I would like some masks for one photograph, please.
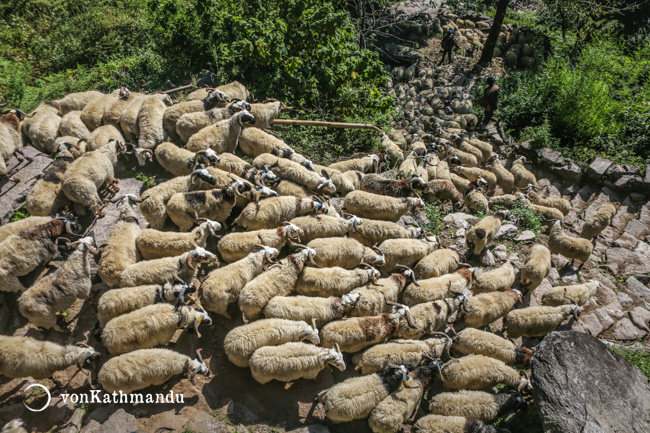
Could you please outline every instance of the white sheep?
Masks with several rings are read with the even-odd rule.
[[[152,229],[147,229],[140,232],[135,239],[135,244],[141,256],[144,260],[148,260],[180,255],[198,246],[199,247],[205,248],[209,235],[216,236],[216,232],[221,229],[221,224],[215,221],[205,219],[189,233],[165,232]]]
[[[145,149],[153,149],[167,138],[167,133],[163,124],[163,117],[167,107],[171,105],[171,99],[161,99],[155,96],[146,96],[143,101],[138,112],[137,122],[138,128],[138,146]]]
[[[234,364],[240,367],[248,367],[250,359],[254,352],[260,348],[266,346],[274,346],[286,343],[307,340],[317,345],[320,343],[319,333],[316,327],[309,326],[306,322],[281,319],[263,319],[244,325],[233,328],[224,338],[223,346],[228,359]]]
[[[265,384],[272,380],[291,382],[298,379],[315,379],[319,372],[327,366],[332,365],[341,371],[345,371],[345,364],[342,353],[336,349],[328,349],[298,342],[289,342],[281,345],[261,347],[254,352],[249,361],[252,376],[259,384]]]
[[[506,315],[504,322],[508,337],[512,339],[518,338],[523,336],[530,337],[542,337],[551,332],[567,318],[572,315],[576,321],[581,311],[580,307],[574,304],[569,305],[528,307],[520,309],[513,310]]]
[[[226,107],[218,107],[205,111],[182,114],[176,123],[176,132],[182,141],[186,143],[193,135],[202,129],[223,120],[231,118],[237,112],[244,110],[250,111],[250,104],[244,101],[239,100],[230,102]],[[245,152],[242,147],[242,138],[246,132],[252,128],[246,128],[242,133],[240,137],[240,148]]]
[[[300,295],[325,297],[336,296],[341,296],[347,293],[354,288],[362,286],[370,282],[375,283],[380,275],[378,270],[369,265],[362,263],[363,268],[347,269],[340,267],[319,268],[311,267],[305,267],[299,276],[295,288],[295,292]]]
[[[302,320],[304,321],[315,320],[316,326],[320,327],[334,320],[343,318],[350,310],[355,308],[360,296],[358,293],[352,293],[337,297],[332,296],[328,298],[300,296],[277,296],[272,298],[264,308],[263,313],[266,318],[279,318],[291,320]]]
[[[242,259],[262,245],[281,250],[287,242],[294,240],[300,241],[300,237],[304,233],[301,228],[289,222],[286,222],[274,229],[260,230],[241,232],[233,232],[226,235],[219,241],[218,248],[221,258],[229,264]]]
[[[237,302],[241,291],[245,286],[256,277],[263,272],[265,263],[270,263],[278,254],[278,250],[267,246],[261,246],[240,260],[220,268],[211,271],[201,284],[201,300],[206,309],[229,318],[231,318],[227,311],[230,304]]]
[[[354,191],[347,194],[344,201],[344,208],[346,212],[362,218],[368,218],[397,222],[404,214],[415,209],[424,209],[424,202],[419,198],[409,197],[399,198],[380,195],[362,191]]]
[[[520,279],[522,286],[527,290],[531,291],[538,287],[541,283],[549,274],[551,270],[551,253],[547,247],[541,244],[535,244],[530,249],[524,265],[521,270]]]
[[[190,151],[196,152],[210,148],[219,154],[226,152],[234,153],[237,146],[240,134],[245,127],[253,125],[255,121],[254,117],[247,110],[243,110],[234,114],[231,118],[223,120],[213,125],[208,126],[191,136],[187,142],[186,148]]]
[[[196,351],[199,360],[194,360],[187,356],[168,349],[141,349],[112,358],[104,364],[98,374],[97,379],[107,393],[116,392],[128,394],[134,391],[152,386],[166,383],[171,377],[181,374],[188,374],[192,383],[195,374],[209,375],[209,371],[201,356],[200,349]]]
[[[57,270],[39,280],[18,298],[18,306],[21,314],[36,325],[48,329],[53,328],[58,331],[67,331],[58,326],[56,322],[58,312],[68,309],[78,299],[88,299],[92,284],[90,262],[88,253],[96,254],[100,253],[92,246],[93,240],[90,236],[76,242],[80,245]]]
[[[210,317],[205,312],[183,305],[173,305],[164,303],[150,305],[112,319],[104,326],[101,338],[103,343],[111,354],[115,355],[129,352],[140,349],[152,348],[158,345],[165,345],[169,343],[177,329],[192,326],[198,332],[198,325],[205,321],[208,326],[212,324]]]
[[[100,297],[97,306],[97,314],[99,321],[99,325],[103,328],[108,322],[114,318],[160,302],[166,302],[171,304],[175,304],[187,294],[194,292],[196,288],[186,283],[177,283],[171,283],[148,285],[109,290]]]
[[[477,354],[491,357],[502,361],[508,365],[524,365],[528,364],[533,355],[532,351],[524,347],[519,347],[510,341],[498,336],[493,333],[472,328],[465,328],[456,335],[453,340],[452,350],[462,355]]]
[[[89,358],[99,356],[93,348],[70,345],[63,346],[49,341],[40,341],[30,337],[8,336],[0,335],[0,374],[10,378],[20,378],[31,377],[37,380],[49,378],[57,371],[63,370],[76,363],[80,364]]]
[[[364,246],[359,242],[351,238],[324,238],[314,239],[306,245],[317,252],[315,259],[317,265],[323,267],[330,267],[339,266],[344,268],[351,269],[356,267],[363,263],[373,266],[381,267],[385,265],[385,259],[383,253],[376,247],[369,248]]]

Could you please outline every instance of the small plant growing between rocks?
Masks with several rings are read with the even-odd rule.
[[[650,353],[645,353],[642,349],[636,348],[631,348],[615,347],[609,346],[610,350],[626,359],[627,361],[641,371],[646,377],[650,378]]]
[[[516,226],[517,225],[521,230],[531,230],[537,237],[541,232],[542,219],[541,215],[523,203],[518,203],[510,210],[510,218]]]
[[[29,212],[27,211],[25,207],[18,208],[20,209],[15,210],[10,222],[15,222],[26,218],[30,216]]]
[[[145,187],[150,188],[156,185],[157,183],[154,176],[149,176],[141,172],[137,172],[135,175],[135,179],[142,181]]]
[[[424,211],[427,221],[420,222],[420,227],[427,232],[436,235],[440,235],[441,231],[444,226],[443,218],[444,216],[442,212],[440,207],[434,204],[428,203],[425,207]]]

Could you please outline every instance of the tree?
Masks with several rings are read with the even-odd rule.
[[[510,0],[500,0],[498,4],[494,20],[479,60],[479,64],[489,64],[492,59],[497,40],[501,31],[501,27],[503,23]]]

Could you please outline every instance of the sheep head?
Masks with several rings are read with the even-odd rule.
[[[421,198],[417,197],[409,197],[409,203],[411,208],[414,209],[424,209],[425,204],[424,203],[424,202]]]
[[[195,165],[203,164],[210,165],[220,162],[220,158],[216,152],[212,149],[208,148],[208,149],[198,151],[195,155],[194,159]]]
[[[190,380],[193,384],[194,375],[199,374],[209,377],[210,376],[210,372],[202,357],[201,353],[202,349],[197,349],[196,352],[197,356],[197,360],[190,361],[189,369],[190,371]]]
[[[261,253],[264,258],[265,258],[267,262],[271,263],[273,259],[277,257],[279,253],[279,251],[275,248],[270,247],[262,245],[257,245],[253,252],[257,252]]]
[[[222,229],[221,223],[207,219],[203,219],[203,220],[199,226],[201,230],[207,230],[210,234],[211,235],[217,237],[216,232]]]
[[[376,253],[376,257],[375,258],[371,264],[377,267],[381,267],[385,266],[386,262],[384,253],[383,253],[379,247],[375,244],[371,249]]]
[[[214,90],[209,91],[207,96],[203,100],[212,106],[216,106],[219,103],[227,102],[228,98],[226,94],[218,89],[214,89]]]
[[[295,239],[300,243],[300,236],[304,234],[304,230],[292,223],[285,221],[278,229],[278,235],[285,239],[289,239],[290,240]]]
[[[333,182],[325,170],[322,170],[321,173],[322,177],[321,178],[320,183],[317,187],[316,190],[320,192],[324,192],[328,194],[332,194],[336,192],[336,188]]]
[[[247,110],[243,110],[235,114],[236,117],[240,126],[243,128],[250,126],[255,124],[255,119],[253,115]]]
[[[415,175],[414,174],[409,181],[409,185],[411,190],[426,190],[428,187],[427,183],[419,176]]]
[[[317,196],[313,196],[312,199],[312,209],[315,215],[328,213],[329,209],[325,203],[321,198]]]
[[[324,364],[328,364],[332,365],[341,371],[345,371],[346,367],[340,347],[336,343],[335,348],[330,349],[322,348],[319,357],[320,361]]]
[[[217,181],[208,170],[204,169],[198,169],[193,172],[190,176],[190,180],[192,184],[195,184],[197,178],[206,183],[212,185],[216,185]]]
[[[397,268],[401,269],[401,274],[408,279],[410,279],[412,283],[416,286],[420,286],[416,279],[414,271],[409,268],[409,267],[402,265],[396,265],[396,269]]]
[[[349,294],[344,294],[340,299],[339,304],[344,310],[353,309],[356,305],[360,298],[360,294],[358,293],[347,293]]]
[[[312,326],[308,326],[300,333],[299,337],[299,341],[307,340],[317,345],[320,344],[319,332],[316,326],[316,320],[312,318]]]
[[[274,197],[278,197],[278,193],[270,188],[266,186],[257,186],[250,191],[251,200],[257,203],[260,199],[265,198]]]
[[[347,218],[348,222],[348,230],[351,228],[358,232],[359,231],[357,227],[362,224],[363,224],[363,219],[360,218],[350,214],[344,214],[344,217]]]
[[[206,263],[213,263],[218,262],[217,256],[201,247],[198,247],[185,254],[187,254],[187,260],[188,264],[193,263],[199,263],[197,264]]]

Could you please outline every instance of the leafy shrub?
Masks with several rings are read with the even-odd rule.
[[[498,82],[501,88],[498,114],[504,122],[507,130],[521,140],[532,138],[536,145],[558,148],[569,156],[579,159],[599,155],[605,155],[617,161],[631,162],[640,165],[650,158],[650,108],[647,102],[650,98],[649,74],[650,66],[650,43],[646,40],[636,45],[637,49],[615,41],[614,36],[605,36],[588,45],[573,59],[563,54],[551,58],[536,71],[510,71]],[[477,92],[482,90],[477,85]]]
[[[442,210],[439,205],[431,203],[427,203],[425,206],[424,212],[427,219],[426,223],[421,221],[420,226],[425,232],[430,233],[434,235],[440,235],[444,226],[444,214]]]
[[[11,219],[10,218],[10,222],[15,222],[26,218],[30,216],[29,212],[27,211],[25,207],[23,207],[14,211],[14,213]]]
[[[542,218],[540,214],[522,202],[515,203],[515,206],[510,211],[510,218],[521,230],[529,230],[533,232],[538,236],[541,232]]]
[[[642,349],[634,348],[621,348],[608,346],[611,350],[624,358],[634,366],[640,370],[644,375],[650,379],[650,353],[645,353]]]

